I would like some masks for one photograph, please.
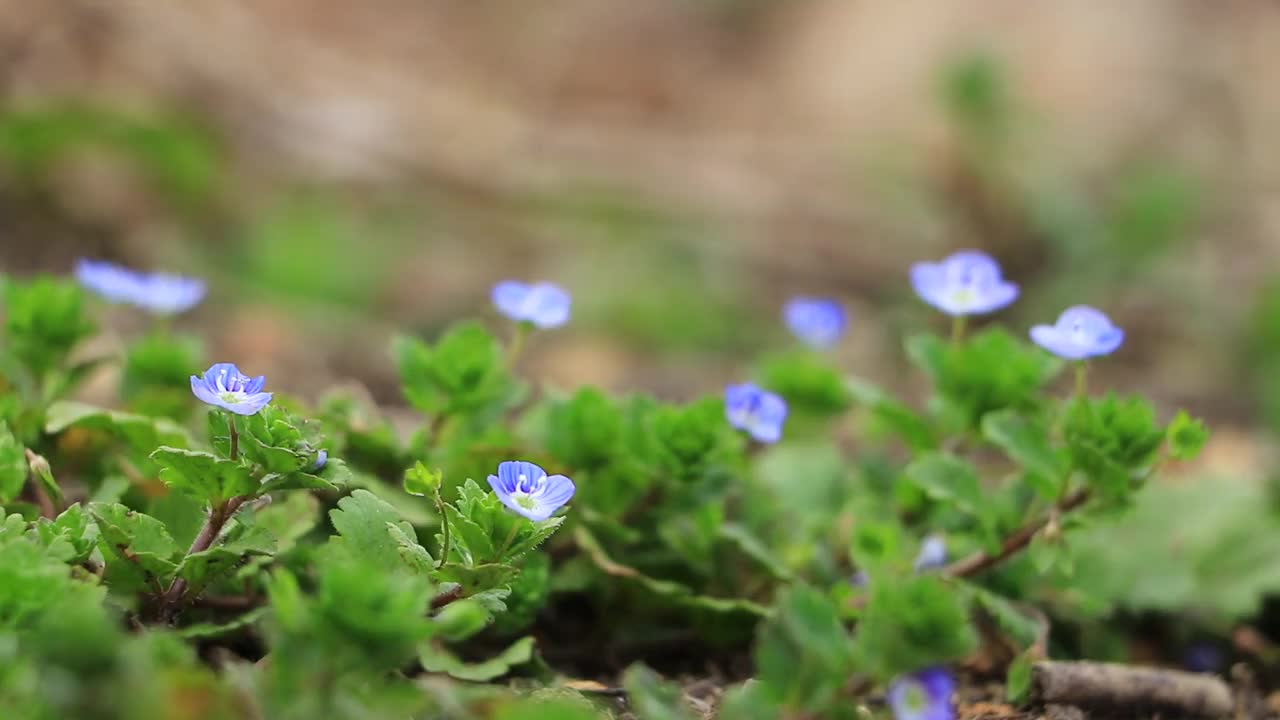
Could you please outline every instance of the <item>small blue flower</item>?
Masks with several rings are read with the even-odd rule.
[[[498,310],[511,319],[520,322],[527,322],[541,329],[555,328],[565,324],[570,316],[571,297],[567,291],[555,284],[543,282],[529,284],[516,281],[504,281],[496,284],[492,291],[492,299]]]
[[[726,386],[724,399],[727,419],[733,427],[745,431],[755,440],[762,443],[775,443],[781,438],[782,430],[788,411],[787,403],[779,396],[764,390],[751,383]]]
[[[918,573],[930,569],[939,568],[947,564],[947,552],[944,538],[939,535],[928,535],[924,539],[913,563],[913,570]]]
[[[844,309],[839,302],[831,299],[804,297],[797,297],[787,302],[784,309],[784,318],[791,331],[802,341],[815,348],[822,349],[831,347],[842,337],[847,325],[847,317]]]
[[[577,490],[572,480],[562,475],[549,476],[540,466],[522,461],[507,461],[499,464],[497,475],[489,475],[488,481],[499,500],[510,509],[534,522],[546,520],[558,509],[569,501]]]
[[[318,451],[317,456],[311,468],[311,472],[319,472],[323,470],[327,463],[328,454],[326,450],[322,449]]]
[[[998,263],[986,253],[966,250],[955,253],[938,263],[922,262],[912,266],[910,275],[912,284],[916,292],[924,301],[947,314],[954,316],[980,315],[996,311],[1012,303],[1019,294],[1018,286],[1004,280]]]
[[[202,377],[190,376],[191,388],[196,397],[208,404],[223,408],[233,413],[243,415],[252,415],[257,413],[271,401],[273,393],[261,392],[265,379],[264,375],[252,378],[241,373],[235,365],[230,363],[217,363],[204,372]]]
[[[888,692],[888,701],[896,720],[955,720],[955,711],[950,701],[955,689],[954,679],[946,669],[940,667],[923,670],[896,678],[890,685]]]
[[[168,315],[181,313],[193,307],[202,300],[206,292],[206,285],[202,280],[164,273],[141,273],[109,262],[80,259],[76,263],[75,273],[77,280],[85,287],[112,302],[132,304],[157,314]]]
[[[1089,306],[1075,306],[1064,311],[1053,325],[1037,325],[1030,330],[1030,337],[1034,342],[1054,354],[1066,359],[1079,360],[1110,354],[1120,347],[1124,339],[1124,332],[1113,324],[1105,314]]]

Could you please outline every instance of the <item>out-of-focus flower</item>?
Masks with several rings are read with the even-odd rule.
[[[784,318],[791,331],[803,342],[815,348],[823,349],[831,347],[842,337],[847,325],[846,312],[840,303],[831,299],[807,297],[796,297],[787,302],[784,308]]]
[[[725,392],[725,407],[727,419],[733,427],[745,431],[755,440],[762,443],[775,443],[781,438],[782,430],[788,411],[786,402],[778,395],[764,390],[750,383],[727,386]]]
[[[1089,306],[1075,306],[1064,311],[1053,325],[1037,325],[1030,330],[1030,337],[1034,342],[1054,354],[1066,359],[1079,360],[1110,354],[1120,347],[1124,339],[1124,332],[1113,324],[1105,314]]]
[[[890,685],[888,692],[888,701],[896,720],[954,720],[955,713],[951,703],[951,697],[955,689],[954,679],[945,668],[931,668],[896,678]]]
[[[499,464],[497,475],[489,475],[488,481],[499,500],[516,513],[536,522],[545,520],[573,497],[576,487],[568,477],[561,475],[550,476],[539,466],[525,461],[507,461]]]
[[[327,463],[328,455],[326,450],[322,449],[318,451],[317,456],[312,466],[311,471],[316,472],[323,470]]]
[[[910,273],[912,285],[916,292],[925,302],[952,316],[980,315],[996,311],[1012,303],[1019,294],[1018,286],[1004,280],[998,263],[988,255],[978,251],[967,250],[956,252],[939,263],[924,262],[913,265]]]
[[[230,363],[219,363],[212,366],[199,377],[192,375],[190,379],[193,394],[203,402],[242,415],[252,415],[258,412],[272,400],[272,393],[262,392],[265,381],[265,376],[251,378],[241,373],[235,365]]]
[[[112,302],[132,304],[157,314],[168,315],[181,313],[197,305],[205,297],[206,285],[202,280],[166,273],[143,273],[108,262],[80,259],[75,266],[75,276],[81,285]]]
[[[947,562],[947,552],[944,538],[939,535],[930,535],[925,537],[913,563],[913,569],[917,572],[944,566]]]
[[[542,330],[564,325],[570,317],[571,299],[569,293],[557,285],[545,282],[529,284],[516,281],[504,281],[496,284],[492,291],[492,301],[499,311],[511,319],[520,322],[527,322]]]

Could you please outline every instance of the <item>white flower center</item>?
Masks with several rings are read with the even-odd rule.
[[[529,494],[522,491],[518,491],[511,494],[511,499],[518,505],[526,510],[533,510],[537,508],[538,504],[536,500]]]

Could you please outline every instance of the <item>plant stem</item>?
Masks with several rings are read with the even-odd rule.
[[[523,350],[528,329],[525,323],[521,322],[517,322],[514,327],[511,339],[508,346],[507,364],[509,368],[513,368]]]
[[[227,418],[228,422],[230,444],[229,449],[229,459],[233,461],[238,461],[239,453],[239,436],[234,416],[229,414]]]
[[[1028,546],[1037,534],[1048,525],[1053,518],[1069,512],[1083,505],[1089,499],[1089,490],[1081,489],[1068,495],[1052,507],[1048,513],[1024,526],[1005,539],[1000,550],[993,554],[979,552],[945,566],[940,573],[952,577],[970,577],[981,573],[1003,562]]]
[[[510,533],[497,553],[494,561],[500,561],[506,551],[514,540],[519,531],[521,526],[519,520],[517,520]]]
[[[952,319],[951,330],[951,344],[958,345],[962,343],[966,331],[967,321],[966,315],[954,315]]]
[[[188,556],[209,549],[220,534],[226,523],[250,497],[246,496],[232,497],[210,508],[204,523],[186,554]],[[175,578],[162,597],[163,612],[167,615],[171,614],[176,608],[187,588],[187,584],[183,578]],[[229,458],[233,461],[237,461],[239,457],[238,441],[239,435],[233,414],[227,416],[230,441]]]
[[[1086,360],[1081,360],[1077,362],[1075,372],[1075,396],[1082,399],[1088,395],[1088,365]]]
[[[248,498],[247,496],[231,498],[210,510],[203,525],[186,554],[188,556],[209,549],[227,522]],[[166,614],[171,613],[186,591],[187,585],[183,578],[175,578],[163,596],[162,601]]]
[[[443,566],[448,560],[450,549],[450,534],[448,518],[444,506],[439,487],[435,487],[434,495],[436,507],[441,519],[442,527],[442,536],[441,555],[437,564],[438,568]]]

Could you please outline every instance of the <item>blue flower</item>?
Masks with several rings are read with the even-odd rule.
[[[1064,311],[1054,325],[1037,325],[1030,330],[1030,337],[1034,342],[1054,354],[1066,359],[1079,360],[1110,354],[1123,344],[1124,332],[1113,324],[1105,314],[1089,306],[1075,306]]]
[[[1018,297],[1018,286],[1004,280],[998,263],[987,254],[976,251],[959,251],[938,263],[921,262],[912,266],[910,275],[912,284],[916,292],[925,302],[952,316],[980,315],[998,310],[1012,303]]]
[[[784,318],[791,331],[801,340],[810,346],[821,349],[833,346],[840,338],[846,329],[847,319],[844,309],[839,302],[830,299],[806,297],[797,297],[787,302],[784,309]]]
[[[167,315],[181,313],[193,307],[202,300],[206,292],[205,282],[197,279],[164,273],[141,273],[109,262],[79,259],[75,268],[76,278],[83,286],[112,302],[132,304],[157,314]]]
[[[318,451],[317,456],[312,466],[311,471],[314,472],[319,472],[323,470],[327,463],[328,454],[326,450],[322,449]]]
[[[782,430],[788,411],[786,403],[780,396],[766,391],[751,383],[727,386],[725,392],[725,407],[727,420],[735,428],[746,431],[754,440],[763,443],[775,443],[781,438]]]
[[[549,476],[540,466],[522,461],[507,461],[499,464],[497,475],[489,475],[488,481],[499,500],[510,509],[534,522],[546,520],[557,510],[572,498],[576,489],[572,480],[562,475]]]
[[[273,393],[261,392],[266,379],[262,375],[252,379],[241,373],[235,365],[230,363],[220,363],[212,366],[204,372],[202,377],[190,376],[191,388],[196,397],[208,404],[223,408],[233,413],[243,415],[254,415],[271,401]]]
[[[570,316],[571,297],[564,289],[554,284],[543,282],[528,284],[516,281],[504,281],[496,284],[492,291],[492,299],[498,310],[511,319],[520,322],[527,322],[541,329],[555,328],[565,324]]]
[[[913,563],[913,570],[918,573],[930,569],[942,567],[947,564],[947,552],[944,538],[939,535],[930,535],[925,537]]]
[[[951,697],[955,689],[954,679],[946,669],[940,667],[923,670],[896,678],[890,685],[888,692],[888,701],[896,720],[954,720],[955,713],[951,703]]]

